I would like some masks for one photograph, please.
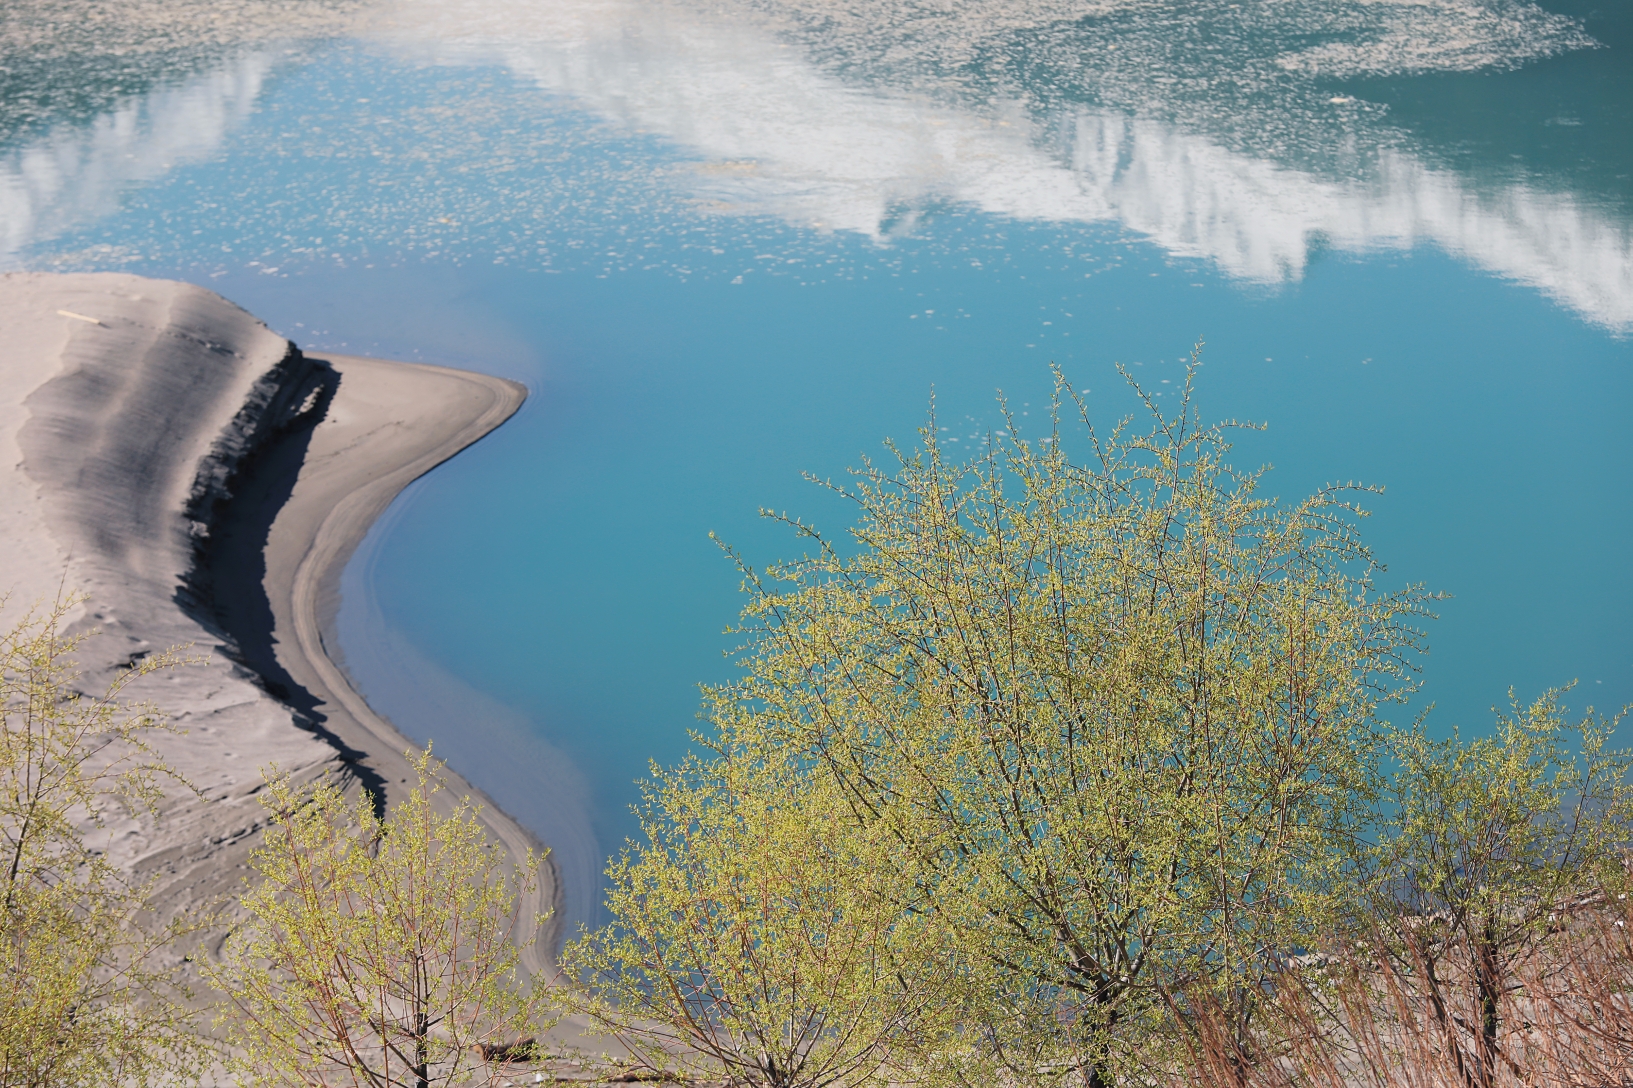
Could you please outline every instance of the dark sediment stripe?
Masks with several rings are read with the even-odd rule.
[[[321,700],[291,676],[275,653],[274,616],[266,589],[266,549],[273,523],[293,492],[316,426],[324,419],[342,378],[326,361],[306,358],[292,343],[285,358],[259,382],[200,468],[187,511],[194,524],[192,565],[174,597],[178,605],[201,625],[221,637],[231,658],[249,671],[267,693],[291,709],[296,724],[314,732],[334,747],[381,809],[385,800],[384,779],[367,764],[369,754],[351,745],[329,727]]]

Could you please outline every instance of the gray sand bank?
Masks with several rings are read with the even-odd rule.
[[[9,626],[32,604],[54,600],[63,586],[89,594],[73,615],[73,630],[98,629],[79,657],[93,689],[139,655],[186,643],[209,661],[151,676],[138,694],[157,703],[186,734],[162,739],[162,754],[203,793],[170,790],[159,819],[126,820],[109,828],[109,853],[136,875],[157,879],[160,910],[176,910],[237,889],[264,822],[253,792],[272,763],[305,780],[323,774],[383,790],[389,802],[408,779],[407,740],[369,708],[331,657],[340,572],[373,522],[405,485],[490,432],[518,408],[526,393],[515,382],[443,368],[343,356],[306,356],[236,306],[196,286],[118,274],[0,275],[0,592],[11,591],[0,620]],[[484,815],[489,831],[515,855],[542,844],[490,802]],[[550,865],[524,917],[550,909],[560,897],[555,871]],[[531,958],[542,971],[558,935],[550,925]],[[464,780],[450,774],[451,793],[485,799]]]

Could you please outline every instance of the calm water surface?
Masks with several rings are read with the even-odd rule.
[[[206,283],[304,345],[467,366],[523,380],[534,393],[515,421],[412,488],[371,535],[345,576],[341,651],[369,700],[468,774],[557,848],[574,919],[594,918],[601,861],[632,829],[633,778],[687,750],[701,681],[723,678],[738,577],[707,536],[713,530],[758,562],[792,553],[796,542],[755,517],[760,506],[791,511],[841,532],[849,512],[800,475],[838,476],[889,437],[913,442],[934,389],[944,438],[974,451],[997,424],[997,389],[1040,431],[1053,361],[1090,394],[1101,422],[1133,410],[1117,361],[1169,404],[1191,344],[1206,340],[1199,385],[1203,415],[1267,421],[1237,444],[1239,465],[1273,464],[1269,490],[1292,499],[1334,479],[1384,484],[1367,531],[1396,585],[1419,581],[1448,593],[1423,674],[1436,728],[1486,729],[1491,704],[1577,679],[1574,707],[1633,702],[1631,416],[1633,405],[1633,18],[1612,3],[1184,3],[1054,0],[930,9],[881,1],[860,13],[821,1],[349,4],[266,0],[265,17],[194,36],[28,37],[22,16],[0,17],[0,262],[9,267],[124,269]]]

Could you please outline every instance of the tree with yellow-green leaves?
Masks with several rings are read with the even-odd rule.
[[[738,986],[739,958],[775,963],[779,977],[812,977],[784,911],[825,935],[849,931],[856,909],[906,991],[947,983],[935,1012],[960,1024],[955,1042],[916,1066],[925,1079],[1063,1078],[1097,1088],[1178,1058],[1202,1008],[1213,1031],[1223,1008],[1231,1044],[1251,1062],[1267,981],[1289,956],[1327,929],[1360,865],[1380,786],[1378,705],[1409,689],[1426,594],[1379,591],[1351,487],[1330,487],[1289,506],[1261,495],[1259,474],[1231,469],[1227,428],[1199,424],[1188,374],[1180,410],[1166,417],[1150,399],[1151,427],[1096,433],[1071,387],[1058,383],[1054,432],[1035,442],[1019,436],[1015,420],[971,463],[946,461],[932,419],[920,449],[860,470],[846,489],[858,520],[843,548],[791,520],[813,547],[804,559],[744,575],[749,597],[738,681],[705,691],[720,788],[696,792],[687,777],[659,779],[644,845],[612,870],[614,925],[590,963],[636,973],[610,990],[656,1019],[732,1040],[712,1052],[765,1050],[764,1031],[713,996]],[[901,997],[884,971],[870,986],[811,1001],[784,1023],[788,1039],[807,1021],[896,1029]],[[765,845],[757,768],[773,768],[772,796],[812,798],[811,835],[841,845],[831,864],[817,846]],[[1079,408],[1087,457],[1069,456],[1060,416]],[[778,852],[822,861],[772,881]],[[821,887],[817,912],[801,905],[806,875]],[[721,905],[693,911],[688,888]],[[755,872],[765,877],[759,899],[743,894]],[[742,1082],[781,1085],[762,1070]],[[946,979],[924,963],[954,965]]]
[[[826,778],[786,762],[720,759],[691,761],[648,786],[642,820],[645,836],[610,867],[609,908],[618,921],[569,945],[563,956],[563,971],[579,985],[567,997],[601,1029],[620,1038],[648,1069],[774,1088],[908,1084],[918,1079],[925,1054],[958,1046],[945,1002],[958,979],[949,945],[934,916],[904,910],[893,880],[900,844],[854,821]]]
[[[175,654],[152,655],[121,673],[101,694],[84,694],[73,657],[86,635],[66,635],[62,628],[77,599],[71,598],[42,613],[32,613],[0,636],[0,906],[0,1085],[11,1088],[155,1084],[194,1076],[208,1052],[191,1022],[169,944],[191,925],[185,920],[156,925],[148,910],[148,888],[114,866],[89,839],[114,816],[152,813],[164,779],[175,778],[148,742],[168,725],[151,705],[125,701],[126,688],[142,677],[179,662]]]
[[[531,855],[511,866],[484,833],[469,798],[451,807],[439,805],[440,767],[427,752],[413,759],[418,781],[383,819],[367,795],[352,803],[328,780],[304,791],[274,773],[262,799],[270,821],[265,843],[251,855],[259,880],[240,900],[247,919],[230,934],[210,978],[228,999],[220,1024],[236,1054],[230,1064],[245,1084],[417,1088],[500,1083],[509,1072],[506,1060],[525,1056],[532,1038],[548,1026],[546,992],[519,972],[520,953],[531,941],[516,929],[515,904],[537,875],[538,860]]]
[[[1633,846],[1633,752],[1609,743],[1623,716],[1568,718],[1555,690],[1525,708],[1514,703],[1489,736],[1433,740],[1419,724],[1392,737],[1390,748],[1398,768],[1389,782],[1389,812],[1377,850],[1376,883],[1362,931],[1370,934],[1391,980],[1409,980],[1411,1013],[1451,1082],[1469,1088],[1489,1088],[1500,1083],[1593,1083],[1625,1069],[1631,1043],[1624,994],[1633,958],[1624,936],[1609,961],[1583,965],[1575,947],[1588,921],[1619,917],[1631,885],[1627,850]],[[1584,1067],[1562,1077],[1543,1060],[1558,1061],[1527,1032],[1550,1018],[1572,1037]],[[1612,1061],[1602,1061],[1600,1033],[1614,1036]],[[1591,993],[1619,973],[1609,996]]]

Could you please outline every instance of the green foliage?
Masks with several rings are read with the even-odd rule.
[[[1331,487],[1288,507],[1258,495],[1259,476],[1229,469],[1225,429],[1199,426],[1187,378],[1181,411],[1167,419],[1153,405],[1151,430],[1097,435],[1082,414],[1092,457],[1073,462],[1060,439],[1059,409],[1077,398],[1060,382],[1054,433],[1043,441],[997,440],[972,464],[947,464],[931,422],[921,450],[855,473],[853,548],[840,550],[797,521],[816,552],[748,579],[743,677],[704,696],[726,760],[772,766],[788,752],[871,840],[896,844],[878,854],[902,911],[932,914],[975,980],[956,992],[970,1022],[985,1024],[990,1058],[1027,1078],[1048,1067],[1098,1083],[1160,1057],[1161,1042],[1187,1030],[1194,1001],[1228,1005],[1235,1032],[1247,1039],[1263,983],[1282,954],[1312,936],[1334,913],[1378,789],[1376,706],[1404,689],[1426,599],[1418,590],[1380,594],[1346,487]],[[633,926],[628,899],[614,899],[621,923]]]
[[[69,599],[42,615],[31,614],[0,638],[0,897],[4,978],[0,983],[0,1086],[146,1085],[195,1075],[206,1052],[185,1011],[186,990],[175,981],[176,962],[166,948],[190,923],[155,926],[146,912],[149,889],[120,871],[86,840],[115,815],[152,812],[169,771],[148,744],[153,732],[169,728],[154,707],[122,701],[131,682],[178,662],[174,654],[153,655],[121,674],[102,695],[82,695],[72,656],[85,637],[63,635],[62,624],[77,600]]]
[[[1472,1088],[1492,1085],[1503,1071],[1521,1072],[1500,1044],[1503,1010],[1514,1008],[1520,978],[1545,978],[1529,960],[1548,957],[1549,939],[1573,909],[1627,890],[1626,850],[1633,844],[1633,753],[1608,747],[1621,715],[1609,721],[1592,713],[1571,724],[1553,690],[1526,709],[1514,703],[1490,736],[1432,741],[1420,726],[1392,737],[1392,751],[1399,765],[1388,792],[1394,815],[1385,826],[1370,919],[1384,923],[1382,948],[1416,985],[1459,1079]]]
[[[1384,876],[1402,882],[1408,902],[1420,913],[1468,919],[1505,915],[1504,931],[1517,932],[1540,924],[1563,896],[1625,883],[1623,856],[1633,818],[1633,753],[1608,746],[1621,715],[1611,721],[1590,712],[1578,722],[1569,722],[1554,690],[1524,709],[1516,704],[1498,718],[1493,735],[1432,741],[1420,726],[1392,737],[1392,751],[1400,766],[1391,780],[1392,817],[1382,849]],[[1459,925],[1483,929],[1481,923],[1458,921]]]
[[[619,922],[570,944],[563,957],[568,976],[588,984],[574,999],[596,1024],[619,1036],[651,1070],[679,1067],[708,1078],[724,1070],[730,1083],[790,1088],[911,1082],[913,1056],[929,1049],[953,973],[932,917],[902,911],[891,880],[898,843],[852,821],[828,780],[782,762],[714,761],[689,763],[648,787],[642,821],[647,841],[632,845],[610,868],[609,907]]]
[[[503,1064],[482,1061],[482,1047],[501,1047],[541,1031],[546,998],[542,988],[530,991],[516,969],[523,945],[512,939],[516,899],[538,876],[533,856],[507,875],[503,856],[485,837],[469,799],[439,813],[440,769],[428,752],[415,759],[417,784],[383,821],[366,795],[351,805],[331,781],[304,792],[282,775],[269,778],[263,803],[271,823],[265,843],[251,858],[261,880],[241,900],[249,920],[229,937],[210,980],[227,995],[229,1010],[220,1020],[236,1053],[232,1068],[246,1084],[383,1087],[496,1083],[505,1074]]]

